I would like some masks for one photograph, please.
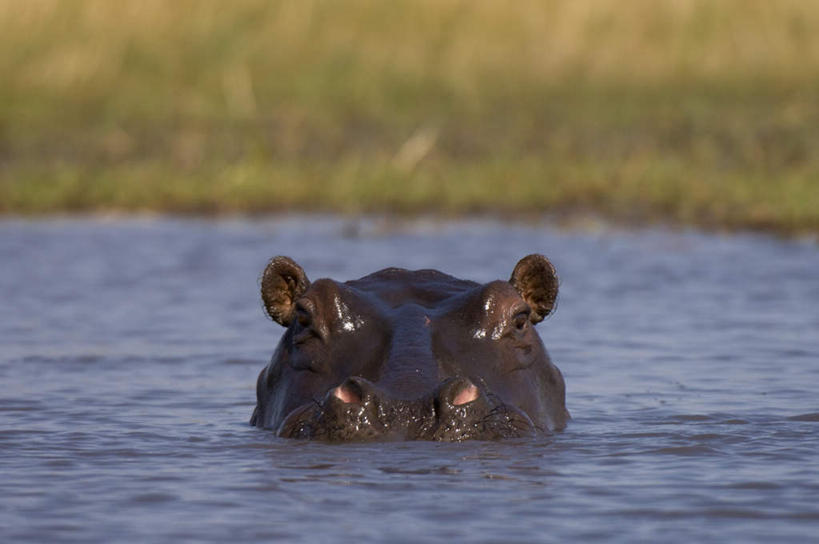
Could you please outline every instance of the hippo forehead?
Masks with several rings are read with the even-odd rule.
[[[440,306],[442,302],[478,287],[478,283],[453,277],[438,271],[429,269],[413,271],[400,268],[387,268],[356,280],[349,281],[344,284],[359,292],[364,293],[379,300],[389,308],[395,308],[408,304],[416,304],[425,308],[435,308]]]

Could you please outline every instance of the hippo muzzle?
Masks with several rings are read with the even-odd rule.
[[[288,438],[305,438],[332,441],[416,440],[457,441],[471,439],[497,439],[530,436],[535,434],[535,426],[525,413],[482,391],[467,378],[451,378],[443,382],[433,393],[412,401],[390,398],[365,378],[353,377],[329,391],[321,402],[308,404],[296,409],[287,416],[277,430],[277,435]]]

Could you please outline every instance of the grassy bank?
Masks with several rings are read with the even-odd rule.
[[[205,213],[293,210],[435,212],[558,213],[591,212],[622,221],[661,221],[721,228],[758,228],[786,233],[819,232],[819,38],[819,4],[794,1],[652,1],[452,2],[234,2],[141,2],[130,5],[91,0],[0,2],[0,212],[21,214],[100,211],[149,211]]]

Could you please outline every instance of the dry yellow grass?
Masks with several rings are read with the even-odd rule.
[[[163,1],[113,2],[102,0],[0,0],[0,212],[30,213],[71,210],[262,211],[294,207],[345,210],[556,212],[581,208],[623,219],[636,217],[701,224],[803,231],[819,231],[819,226],[819,58],[819,3],[790,0],[629,0],[568,0],[504,2],[437,0],[378,2]]]

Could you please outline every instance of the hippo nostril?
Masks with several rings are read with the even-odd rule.
[[[354,392],[348,389],[343,385],[341,385],[333,389],[332,394],[337,398],[343,402],[348,404],[353,403],[361,404],[361,398]]]
[[[468,381],[458,390],[458,391],[453,398],[452,404],[456,406],[464,405],[477,399],[479,395],[479,390],[475,385]]]
[[[349,379],[331,390],[331,395],[345,403],[350,404],[363,404],[364,393],[360,384],[353,379]]]
[[[441,402],[443,407],[458,407],[466,405],[475,401],[481,397],[481,390],[467,378],[458,377],[446,380],[439,388],[435,396],[437,402]]]

